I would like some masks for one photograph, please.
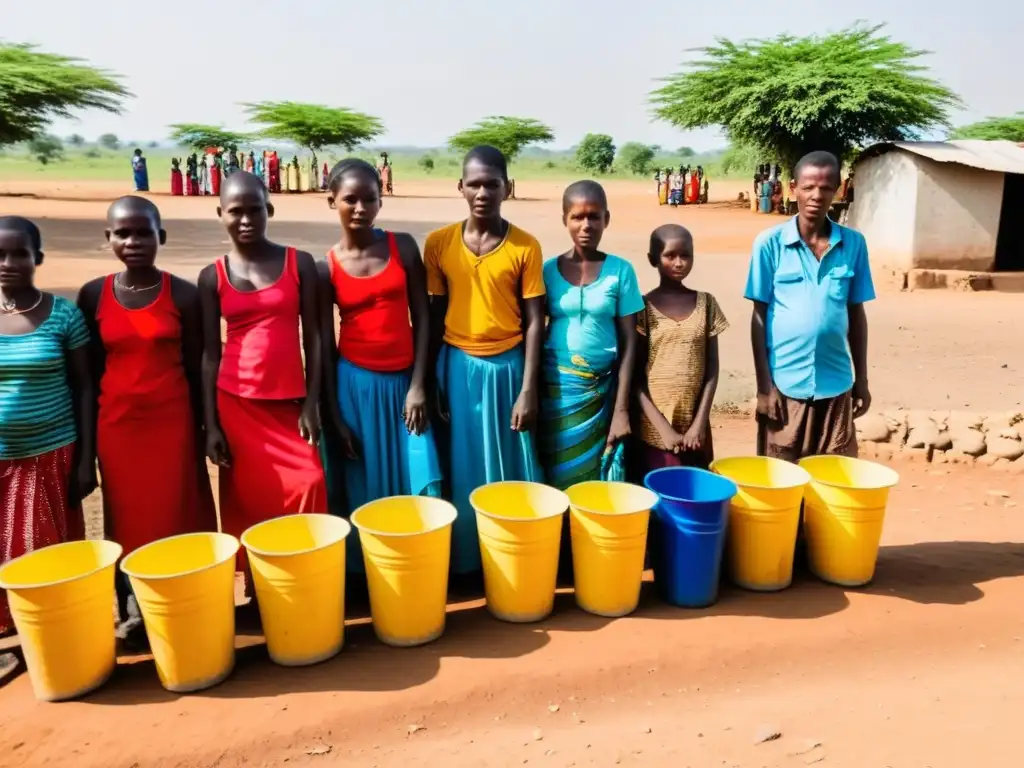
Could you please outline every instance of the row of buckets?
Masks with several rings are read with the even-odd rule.
[[[651,528],[651,558],[657,592],[672,605],[697,608],[716,602],[723,555],[732,582],[749,590],[776,591],[790,585],[801,512],[810,568],[820,579],[843,586],[863,586],[873,577],[889,490],[899,478],[885,466],[846,457],[818,456],[793,464],[766,458],[728,458],[713,463],[711,471],[672,467],[648,473],[644,486],[614,482],[583,482],[562,492],[538,483],[500,482],[480,487],[470,497],[477,516],[487,607],[496,618],[512,622],[540,621],[552,612],[564,516],[568,511],[576,602],[583,610],[606,617],[626,616],[637,607]],[[102,685],[115,668],[115,639],[111,613],[114,596],[114,569],[123,552],[115,542],[90,541],[58,544],[25,555],[0,568],[0,587],[6,588],[34,691],[38,699],[53,701],[78,697]],[[234,572],[240,541],[224,533],[196,533],[167,538],[139,548],[120,561],[139,603],[160,682],[171,692],[191,692],[214,686],[233,670],[235,649]],[[340,652],[344,641],[345,561],[349,521],[328,514],[283,516],[260,523],[243,533],[269,655],[278,665],[299,666],[323,661]],[[416,646],[437,638],[444,631],[454,505],[441,499],[405,496],[380,499],[355,510],[350,521],[359,530],[374,630],[381,641],[392,646]]]

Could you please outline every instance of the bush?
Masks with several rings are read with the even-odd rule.
[[[90,148],[84,152],[84,157],[91,159],[97,159],[102,157],[102,153],[98,149],[94,148]]]
[[[425,172],[430,173],[435,169],[435,163],[433,158],[429,155],[423,155],[418,159],[418,164]]]
[[[607,173],[612,167],[615,157],[615,147],[611,136],[603,134],[587,134],[582,140],[576,150],[576,162],[583,169],[597,173]]]
[[[63,144],[60,139],[55,136],[47,134],[40,134],[28,142],[27,147],[30,153],[43,165],[47,165],[52,161],[63,159]]]
[[[106,149],[115,150],[119,149],[121,145],[120,141],[116,135],[109,133],[101,135],[98,139],[98,143]]]

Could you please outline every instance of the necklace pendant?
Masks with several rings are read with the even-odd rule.
[[[7,313],[11,313],[17,309],[17,305],[14,300],[9,298],[5,298],[1,304],[0,302],[0,311]]]

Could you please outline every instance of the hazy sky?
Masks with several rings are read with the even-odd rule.
[[[36,43],[48,51],[77,56],[122,75],[134,95],[121,117],[92,112],[54,126],[59,136],[77,132],[91,139],[107,130],[129,140],[163,139],[171,122],[202,122],[246,129],[240,102],[283,99],[346,106],[382,117],[387,129],[382,144],[441,145],[450,134],[489,114],[511,114],[538,118],[554,127],[557,147],[571,146],[589,131],[609,133],[619,142],[631,140],[704,149],[723,143],[713,130],[684,134],[665,124],[650,122],[646,97],[658,78],[677,70],[690,49],[711,43],[716,36],[740,38],[835,31],[861,18],[887,24],[890,35],[935,53],[924,60],[936,76],[963,96],[966,106],[956,123],[1024,110],[1020,60],[1024,41],[1024,4],[1018,0],[979,0],[955,4],[949,0],[862,0],[853,3],[821,2],[800,7],[774,2],[655,2],[651,0],[379,0],[365,3],[312,0],[0,0],[5,6],[0,34],[5,41]]]

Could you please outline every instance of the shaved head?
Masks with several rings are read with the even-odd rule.
[[[563,207],[563,213],[567,213],[574,202],[587,202],[596,204],[607,210],[608,206],[607,197],[604,189],[598,182],[591,180],[581,180],[571,184],[564,190],[562,203]]]
[[[118,217],[128,215],[147,216],[152,218],[158,230],[162,226],[160,211],[152,201],[142,197],[133,195],[127,195],[114,200],[108,208],[107,216],[108,222]]]
[[[266,198],[267,191],[262,179],[247,171],[237,171],[225,178],[221,185],[220,198],[222,204],[232,195],[252,193],[257,192]]]
[[[667,242],[675,240],[681,240],[684,244],[688,244],[692,247],[693,239],[690,231],[681,225],[672,223],[659,226],[651,233],[649,247],[649,252],[652,258],[658,258],[664,249]]]

